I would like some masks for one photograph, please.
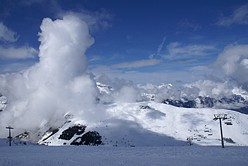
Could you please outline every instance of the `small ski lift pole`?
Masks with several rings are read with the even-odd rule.
[[[9,146],[11,146],[12,137],[11,136],[11,129],[15,129],[9,126],[5,128],[9,130],[9,137],[8,135],[9,142]]]
[[[220,125],[220,129],[221,137],[222,148],[224,148],[224,141],[223,137],[222,124],[221,120],[223,120],[227,119],[227,114],[214,114],[214,119],[212,120],[219,120]]]

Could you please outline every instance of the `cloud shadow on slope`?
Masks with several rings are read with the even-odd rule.
[[[154,132],[151,131],[142,127],[142,126],[135,122],[127,120],[113,119],[104,122],[105,126],[96,128],[95,130],[99,131],[103,138],[102,140],[105,145],[116,146],[132,146],[130,147],[137,146],[187,146],[186,139],[185,137],[185,141],[177,140],[175,138],[165,135]]]

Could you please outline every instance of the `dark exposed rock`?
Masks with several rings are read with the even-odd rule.
[[[151,107],[149,106],[140,106],[140,109],[151,109]]]
[[[29,136],[29,132],[26,131],[16,136],[15,137],[15,138],[20,139],[27,139]]]
[[[200,96],[197,98],[200,102],[200,104],[204,107],[210,108],[214,107],[214,103],[216,103],[216,99],[209,97],[204,97]]]
[[[72,145],[93,145],[93,146],[102,144],[102,138],[98,132],[94,131],[90,131],[86,133],[81,137],[76,138],[71,144]]]
[[[225,141],[229,143],[231,143],[235,144],[235,142],[230,138],[223,138],[224,140]]]
[[[62,132],[62,133],[59,137],[59,139],[70,140],[76,133],[76,135],[80,135],[84,133],[86,126],[82,125],[78,125],[76,126],[70,127]]]
[[[231,103],[237,102],[238,103],[242,103],[246,102],[244,98],[242,96],[238,95],[233,95],[233,96],[229,98],[225,97],[221,98],[219,101],[219,102],[224,103],[230,104]]]
[[[45,133],[52,133],[50,134],[45,138],[41,141],[45,141],[46,140],[59,131],[59,129],[57,128],[49,128],[49,130]]]
[[[192,100],[190,100],[184,99],[184,101],[180,100],[165,99],[163,102],[163,103],[171,105],[178,107],[191,108],[195,108],[196,104],[196,102]]]

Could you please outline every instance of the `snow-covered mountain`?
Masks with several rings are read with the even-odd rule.
[[[193,140],[193,143],[201,145],[219,145],[220,143],[219,121],[213,121],[214,114],[227,114],[228,119],[223,122],[224,139],[227,145],[248,145],[248,115],[229,110],[204,108],[199,109],[195,108],[180,108],[166,104],[150,101],[148,102],[126,103],[109,105],[106,109],[110,116],[108,119],[90,124],[86,124],[78,118],[72,118],[59,128],[49,130],[42,138],[39,142],[41,144],[53,145],[88,144],[103,144],[109,146],[154,146],[177,145],[187,145],[186,141],[190,136]]]
[[[220,145],[220,139],[219,122],[213,120],[215,114],[226,114],[227,119],[223,121],[224,140],[227,145],[240,146],[248,146],[248,115],[236,111],[222,108],[245,108],[248,104],[244,97],[235,94],[231,97],[217,99],[210,97],[203,97],[199,96],[196,98],[188,97],[177,98],[170,93],[170,97],[161,96],[161,93],[156,93],[159,88],[170,90],[175,87],[170,84],[168,85],[152,86],[140,88],[134,92],[140,92],[141,99],[134,101],[115,101],[114,97],[120,95],[117,89],[111,86],[97,82],[96,84],[99,90],[99,98],[96,100],[103,105],[101,109],[105,112],[104,118],[90,122],[85,120],[81,117],[77,117],[70,113],[64,114],[64,120],[55,125],[51,122],[35,131],[25,131],[17,134],[16,139],[27,141],[31,140],[42,144],[55,146],[66,145],[94,145],[117,146],[131,147],[136,146],[155,146],[178,145],[187,145],[187,139],[192,139],[193,144],[204,145]],[[2,111],[7,107],[7,98],[1,95]],[[158,96],[161,99],[157,100]]]
[[[40,47],[39,47],[37,63],[20,72],[0,74],[0,125],[0,137],[7,137],[8,132],[6,126],[14,127],[12,135],[21,140],[30,140],[36,143],[51,145],[74,145],[87,144],[111,146],[153,146],[176,145],[185,145],[187,139],[192,138],[195,144],[206,145],[219,145],[219,123],[213,120],[214,114],[227,114],[228,121],[223,123],[225,141],[231,145],[247,145],[247,115],[231,110],[247,110],[248,93],[246,86],[241,85],[237,82],[202,80],[183,85],[177,81],[177,86],[170,84],[155,85],[151,84],[143,85],[135,85],[127,80],[96,75],[88,73],[87,66],[88,61],[85,54],[94,41],[90,34],[90,26],[75,13],[68,13],[60,19],[54,20],[47,18],[43,19],[39,34]]]

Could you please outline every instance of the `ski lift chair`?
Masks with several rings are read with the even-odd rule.
[[[227,119],[224,123],[227,125],[233,125],[232,122],[232,120],[231,119]]]

